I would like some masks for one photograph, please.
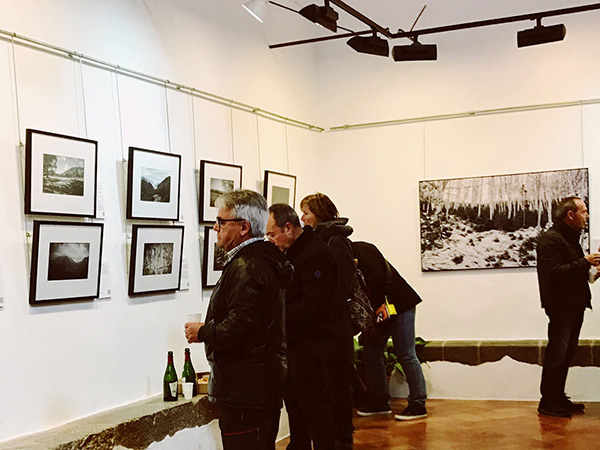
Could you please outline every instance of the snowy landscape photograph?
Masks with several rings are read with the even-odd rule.
[[[422,271],[436,271],[536,266],[536,242],[540,233],[553,225],[552,210],[561,199],[571,196],[579,196],[588,205],[588,169],[578,169],[453,179],[423,181],[419,182]],[[589,234],[586,229],[582,235],[582,246],[585,251],[589,250]]]

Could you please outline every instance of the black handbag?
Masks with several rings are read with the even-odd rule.
[[[352,295],[348,302],[353,332],[354,336],[360,333],[374,334],[375,330],[375,314],[371,304],[371,296],[363,275],[359,269],[356,269],[356,274],[354,282]]]

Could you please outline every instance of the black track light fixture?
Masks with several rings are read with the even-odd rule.
[[[326,0],[324,6],[319,6],[315,4],[308,5],[300,10],[299,14],[311,21],[333,32],[337,32],[337,21],[339,17],[339,14],[329,6],[329,2]]]
[[[371,36],[355,36],[348,40],[347,44],[357,52],[362,53],[387,57],[389,56],[389,44],[387,40],[380,37],[375,33]]]
[[[564,40],[566,33],[566,27],[562,24],[550,26],[541,26],[541,18],[538,18],[536,26],[534,28],[520,31],[517,34],[517,44],[518,48],[560,41]]]
[[[394,46],[392,50],[392,56],[395,62],[404,61],[433,61],[437,60],[437,44],[421,44],[416,40],[412,45],[402,45]]]

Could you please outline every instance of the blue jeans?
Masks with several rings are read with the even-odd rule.
[[[368,390],[367,395],[373,407],[390,407],[390,398],[383,354],[387,341],[391,335],[395,352],[405,373],[409,389],[408,405],[425,405],[426,400],[426,385],[421,366],[416,354],[415,343],[415,318],[416,308],[414,307],[406,312],[393,316],[385,323],[380,325],[380,331],[379,336],[365,338],[364,350]]]

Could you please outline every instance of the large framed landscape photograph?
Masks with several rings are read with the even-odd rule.
[[[265,170],[263,190],[263,194],[267,201],[268,205],[279,203],[283,203],[289,205],[293,208],[295,207],[296,183],[296,176],[288,174]]]
[[[571,196],[579,196],[587,205],[589,198],[588,168],[467,178],[421,181],[419,185],[422,271],[433,271],[523,267],[536,267],[536,242],[540,233],[553,225],[552,210],[561,199]],[[582,247],[589,252],[589,230],[582,232]]]
[[[217,162],[202,160],[200,171],[200,194],[199,217],[201,223],[212,222],[216,222],[217,209],[215,206],[215,200],[222,194],[229,191],[241,188],[242,176],[242,166]]]
[[[179,220],[180,199],[181,156],[152,150],[129,147],[127,201],[127,219]]]
[[[133,225],[129,280],[129,295],[145,294],[175,291],[180,288],[183,248],[184,226],[137,225]]]
[[[32,129],[26,129],[25,214],[96,217],[97,153],[97,141]]]
[[[222,273],[226,261],[227,255],[225,251],[217,246],[217,233],[211,226],[204,226],[204,245],[202,269],[202,282],[204,288],[214,287],[217,283]]]
[[[66,222],[34,221],[31,273],[30,282],[30,305],[37,305],[65,301],[89,300],[99,296],[102,253],[103,231],[103,224]]]

